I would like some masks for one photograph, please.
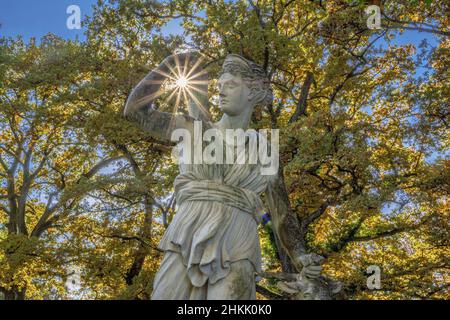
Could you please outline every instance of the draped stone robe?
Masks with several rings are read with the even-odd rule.
[[[261,175],[260,164],[180,164],[180,174],[175,178],[174,187],[177,204],[177,212],[159,244],[159,248],[165,252],[165,257],[155,278],[153,299],[166,298],[174,299],[197,298],[206,298],[205,292],[196,295],[188,294],[182,290],[174,290],[172,294],[160,293],[171,288],[184,287],[181,276],[173,273],[187,272],[185,277],[193,288],[206,290],[207,286],[222,280],[229,275],[231,264],[238,261],[250,261],[252,268],[247,273],[254,287],[254,272],[261,272],[261,252],[257,228],[265,211],[259,195],[267,189],[267,176]],[[171,259],[177,259],[183,263],[182,269],[178,266],[174,267],[174,262],[167,262]],[[180,258],[170,258],[169,254],[175,254]],[[164,290],[158,287],[166,286]],[[247,299],[253,295],[246,295]]]

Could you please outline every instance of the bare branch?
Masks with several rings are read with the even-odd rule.
[[[307,100],[309,93],[310,87],[314,80],[313,74],[310,72],[308,72],[302,87],[300,96],[297,104],[296,109],[293,115],[289,121],[289,123],[292,123],[298,120],[299,117],[306,114]]]
[[[39,237],[43,232],[56,222],[63,217],[67,215],[68,209],[72,208],[75,204],[75,198],[71,201],[64,212],[51,218],[50,217],[57,209],[64,205],[65,202],[63,200],[59,200],[53,207],[49,207],[50,203],[53,199],[49,199],[55,196],[51,194],[47,203],[48,206],[31,233],[31,236]],[[113,162],[123,158],[123,156],[119,156],[101,160],[98,164],[94,165],[87,173],[82,175],[75,183],[76,184],[81,183],[83,177],[88,179],[95,175],[99,171]]]
[[[400,29],[413,30],[421,32],[431,33],[440,35],[448,37],[450,36],[450,32],[446,31],[439,30],[438,27],[431,24],[426,23],[422,23],[410,21],[402,21],[389,17],[383,12],[382,11],[382,16],[388,21],[392,23],[393,23],[393,25],[387,26],[384,27],[387,29]]]
[[[271,300],[281,300],[285,299],[280,295],[260,285],[256,284],[256,291],[265,297]]]
[[[87,173],[83,174],[83,176],[89,179],[90,178],[95,175],[99,171],[112,163],[116,161],[125,158],[122,156],[118,156],[116,157],[108,158],[101,161],[89,170]]]
[[[387,237],[395,235],[401,233],[406,232],[417,229],[419,227],[427,222],[431,217],[432,216],[428,216],[418,223],[413,225],[394,228],[390,230],[377,233],[373,235],[365,236],[354,237],[354,238],[347,240],[350,242],[356,242],[369,241]]]

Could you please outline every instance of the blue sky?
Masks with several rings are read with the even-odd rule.
[[[26,40],[32,37],[40,38],[50,32],[67,39],[75,39],[78,35],[79,39],[83,39],[83,30],[69,30],[66,26],[66,22],[69,16],[66,12],[67,8],[71,5],[77,5],[81,8],[81,16],[92,15],[92,7],[98,0],[11,0],[0,0],[0,36],[14,37],[21,35]],[[395,44],[401,44],[412,43],[416,45],[425,37],[429,39],[430,43],[436,43],[435,39],[429,34],[407,31],[401,36],[395,39]],[[181,33],[182,29],[179,25],[179,21],[170,21],[163,30],[166,33]]]
[[[69,30],[66,26],[66,22],[70,15],[65,12],[70,5],[77,5],[81,8],[81,16],[92,15],[92,7],[98,0],[23,0],[0,0],[0,36],[13,37],[21,35],[27,41],[32,37],[40,38],[50,32],[67,39],[75,39],[78,35],[79,39],[84,39],[83,30]],[[179,25],[179,21],[170,21],[163,30],[168,33],[180,33],[182,30]]]
[[[83,0],[81,1],[71,0],[14,0],[2,0],[0,3],[0,22],[2,25],[0,29],[0,36],[14,37],[19,35],[23,36],[26,41],[31,37],[39,38],[50,32],[67,39],[75,39],[76,36],[82,37],[84,30],[69,30],[66,26],[66,21],[69,16],[66,12],[69,5],[77,5],[80,7],[82,16],[92,14],[92,5],[96,3],[96,0]]]
[[[77,37],[82,40],[84,30],[69,30],[66,26],[66,22],[69,15],[65,12],[70,5],[77,5],[81,8],[81,16],[92,15],[92,6],[98,1],[95,0],[10,0],[0,0],[0,37],[11,37],[22,36],[26,42],[33,36],[38,39],[50,32],[67,39],[74,39]],[[437,39],[433,36],[429,34],[412,31],[407,31],[400,35],[394,38],[393,44],[399,45],[410,44],[419,45],[423,38],[427,38],[428,42],[433,46],[437,44]],[[179,24],[179,20],[175,20],[168,23],[163,30],[164,33],[180,33],[183,31]],[[437,154],[435,152],[427,159],[432,161],[436,160]],[[379,45],[386,46],[385,42],[380,40]]]

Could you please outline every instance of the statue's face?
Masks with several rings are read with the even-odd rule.
[[[230,73],[223,73],[220,77],[218,81],[219,95],[219,105],[221,110],[225,113],[231,116],[236,116],[241,114],[245,110],[251,106],[250,90],[240,75],[234,75]]]

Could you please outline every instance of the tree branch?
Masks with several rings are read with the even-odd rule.
[[[388,21],[394,24],[394,25],[384,27],[387,29],[398,29],[415,30],[415,31],[431,33],[440,35],[448,37],[450,36],[450,32],[439,30],[436,26],[426,23],[422,23],[410,21],[402,21],[389,17],[383,12],[382,11],[382,16]]]
[[[271,300],[281,300],[285,299],[280,295],[260,285],[256,284],[256,291],[265,297]]]
[[[310,87],[314,80],[313,74],[311,72],[307,72],[307,73],[306,77],[302,86],[301,93],[297,104],[296,109],[293,115],[289,121],[289,123],[292,123],[298,120],[299,117],[306,114],[307,100],[309,93]]]
[[[50,207],[51,198],[55,196],[51,194],[47,203],[47,207],[45,211],[41,217],[31,233],[31,236],[39,237],[40,235],[52,225],[64,216],[66,216],[62,213],[51,218],[50,217],[54,212],[64,204],[63,200],[60,199],[54,206]],[[102,160],[91,168],[87,173],[82,175],[75,183],[76,184],[81,183],[83,177],[88,179],[95,175],[99,171],[113,162],[123,158],[123,156],[114,157]],[[75,203],[74,198],[73,201],[69,204],[67,209],[71,208]],[[64,200],[67,201],[67,199]]]

